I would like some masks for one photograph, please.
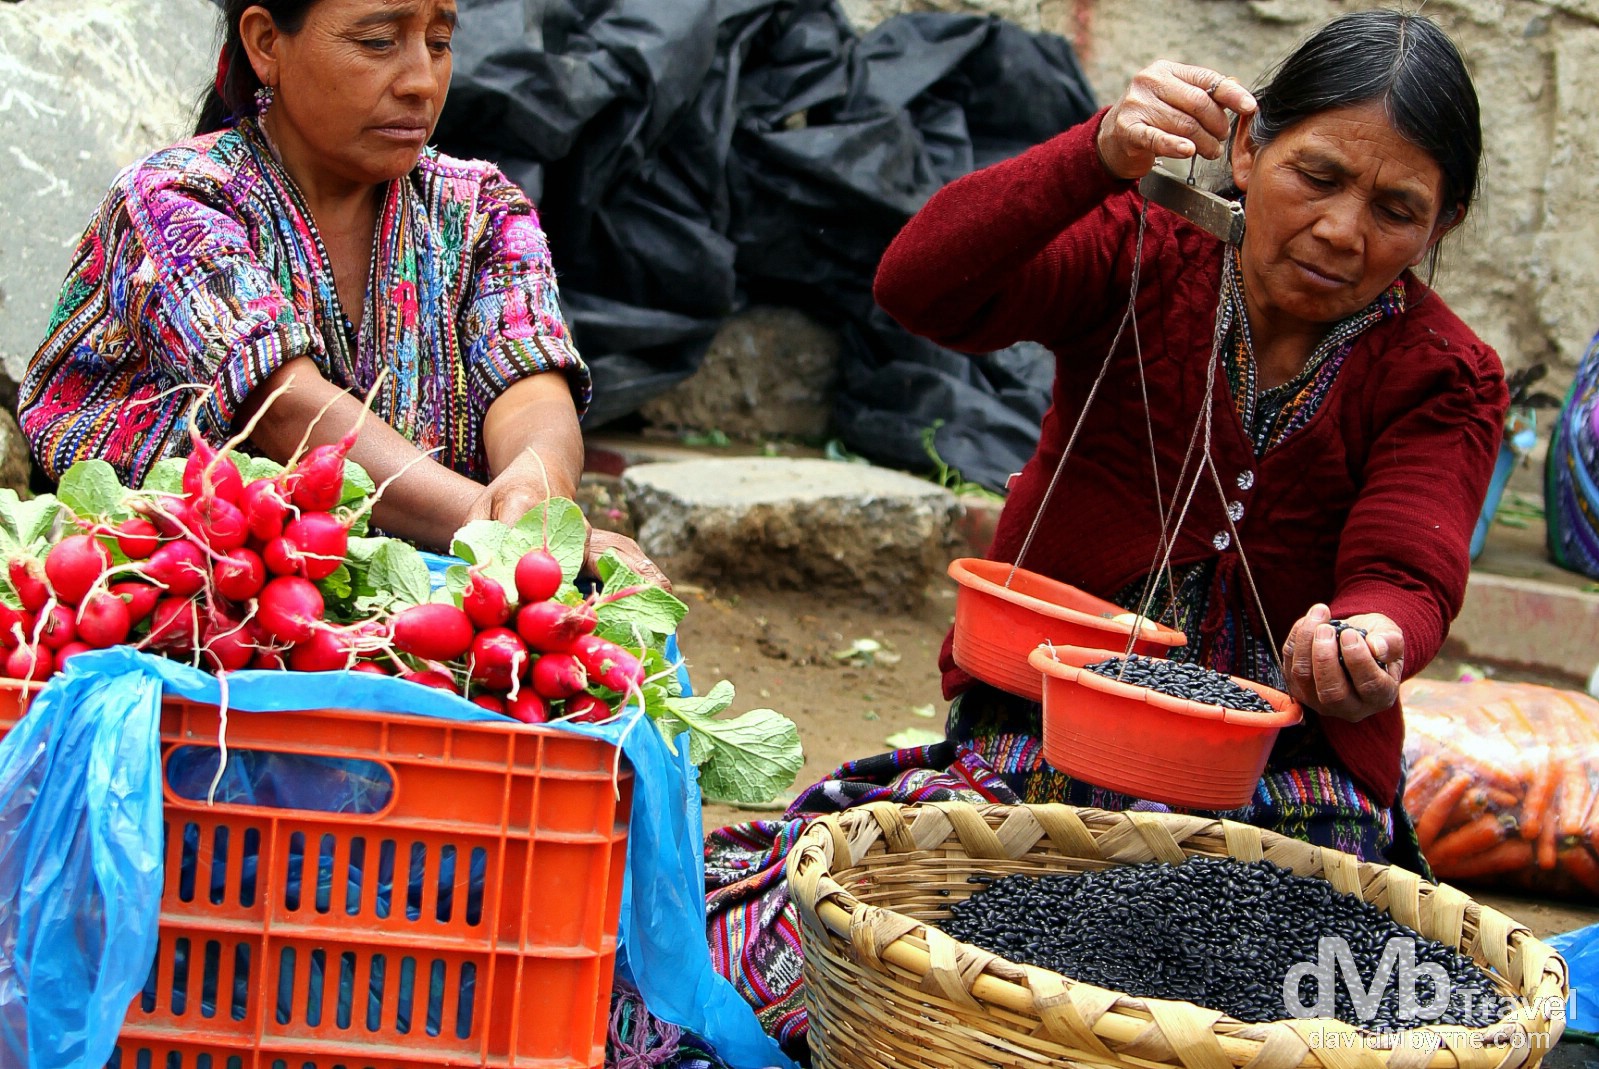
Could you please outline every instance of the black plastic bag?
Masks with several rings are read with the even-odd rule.
[[[588,426],[613,422],[694,372],[722,321],[751,302],[796,306],[845,331],[844,361],[834,423],[846,446],[878,462],[922,471],[932,467],[921,438],[937,421],[936,448],[966,478],[997,488],[1032,453],[1053,370],[1048,353],[1030,344],[978,361],[912,337],[875,309],[869,288],[883,250],[907,219],[944,183],[1019,152],[1090,116],[1094,100],[1067,41],[989,17],[928,14],[901,15],[858,37],[833,0],[466,0],[455,42],[455,77],[435,141],[448,153],[493,159],[536,199],[552,248],[575,339],[594,369],[597,395]]]

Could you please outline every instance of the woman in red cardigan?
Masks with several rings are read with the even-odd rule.
[[[1287,690],[1310,710],[1303,726],[1282,733],[1251,807],[1232,815],[1303,839],[1422,867],[1399,804],[1403,726],[1397,688],[1436,654],[1465,592],[1471,534],[1489,481],[1508,397],[1499,360],[1411,270],[1435,265],[1440,240],[1464,219],[1476,187],[1481,144],[1476,93],[1456,48],[1436,25],[1421,16],[1371,10],[1334,19],[1296,50],[1257,93],[1213,70],[1161,61],[1141,72],[1115,106],[1025,154],[955,181],[932,198],[889,247],[875,280],[878,303],[907,328],[952,348],[981,353],[1032,339],[1057,354],[1057,374],[1038,449],[1013,484],[990,555],[1015,561],[1122,318],[1133,277],[1143,199],[1133,187],[1158,158],[1230,157],[1232,194],[1243,199],[1246,227],[1241,246],[1228,245],[1170,212],[1148,207],[1135,314],[1144,367],[1141,385],[1131,330],[1123,335],[1022,564],[1131,608],[1144,596],[1161,526],[1154,488],[1170,503],[1197,415],[1211,404],[1212,452],[1225,496],[1206,478],[1174,543],[1171,580],[1160,576],[1150,615],[1176,621],[1189,641],[1173,655]],[[1022,797],[1122,809],[1139,802],[1051,771],[1038,754],[1039,707],[974,681],[953,664],[947,641],[942,657],[951,742],[995,768]],[[1204,375],[1218,337],[1222,348],[1216,382]],[[1242,564],[1244,554],[1259,590],[1258,603]],[[1339,617],[1367,631],[1334,631]]]

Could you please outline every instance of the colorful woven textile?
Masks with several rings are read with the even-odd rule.
[[[1556,421],[1546,461],[1546,509],[1548,546],[1553,560],[1561,566],[1599,580],[1599,337],[1595,338],[1579,365],[1574,381]]]
[[[514,381],[550,369],[567,373],[580,409],[587,404],[591,382],[561,316],[547,242],[529,200],[493,166],[424,152],[412,174],[388,184],[380,210],[362,323],[349,332],[324,247],[299,193],[252,119],[228,130],[184,141],[156,153],[120,174],[77,248],[46,337],[20,389],[19,420],[40,465],[55,479],[76,460],[97,457],[111,462],[125,484],[137,485],[154,461],[186,452],[191,392],[167,393],[186,384],[212,388],[193,415],[201,435],[218,445],[230,435],[240,405],[272,372],[294,357],[310,357],[332,383],[365,395],[383,368],[390,372],[374,401],[374,413],[446,466],[480,481],[488,471],[480,427],[489,404]]]

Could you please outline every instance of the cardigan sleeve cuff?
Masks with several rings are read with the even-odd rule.
[[[1410,678],[1426,667],[1437,654],[1447,633],[1447,626],[1434,602],[1424,594],[1376,582],[1352,584],[1341,590],[1328,606],[1336,619],[1366,613],[1380,613],[1390,618],[1399,628],[1404,638],[1404,652],[1403,678]]]
[[[1097,147],[1097,137],[1109,110],[1106,106],[1089,119],[1057,135],[1033,151],[1052,155],[1052,172],[1058,176],[1060,197],[1063,203],[1095,203],[1133,188],[1137,181],[1116,176],[1104,164]]]

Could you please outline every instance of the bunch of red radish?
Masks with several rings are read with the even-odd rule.
[[[412,606],[392,615],[387,632],[395,650],[429,662],[464,663],[471,701],[529,724],[561,716],[582,721],[606,720],[614,712],[612,703],[589,689],[595,686],[621,697],[638,691],[645,679],[641,662],[628,650],[594,633],[598,622],[594,598],[571,604],[555,599],[564,578],[558,560],[544,549],[534,549],[521,556],[514,569],[515,602],[498,582],[478,569],[471,570],[461,605],[436,603]],[[413,681],[462,693],[453,673],[435,667],[407,675]],[[633,590],[623,590],[605,600],[628,596]]]
[[[196,437],[184,470],[182,494],[141,495],[128,501],[134,516],[113,526],[90,519],[39,557],[13,556],[5,572],[22,608],[0,604],[0,644],[6,677],[42,681],[76,653],[128,643],[222,673],[245,669],[348,670],[390,674],[466,696],[485,708],[534,724],[558,717],[598,721],[612,715],[612,704],[590,687],[622,697],[642,686],[644,670],[633,653],[594,634],[597,623],[594,600],[569,604],[555,599],[564,584],[560,562],[544,549],[529,551],[515,566],[516,601],[478,568],[471,572],[462,606],[432,602],[343,624],[326,620],[323,595],[316,584],[346,563],[349,532],[365,509],[335,514],[344,493],[344,461],[355,440],[354,431],[337,443],[316,447],[280,475],[246,482],[232,458]],[[114,564],[111,541],[128,563]]]

